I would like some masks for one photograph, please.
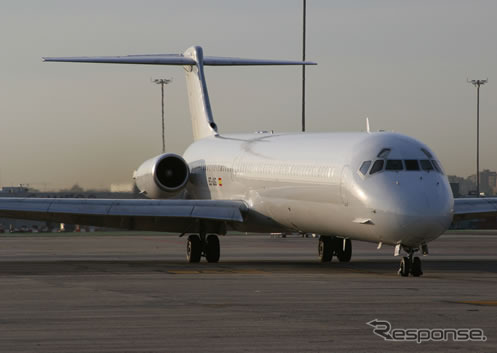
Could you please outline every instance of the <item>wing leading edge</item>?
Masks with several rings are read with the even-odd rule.
[[[454,199],[454,221],[479,217],[485,218],[492,217],[497,217],[497,198],[462,198],[458,199]]]
[[[249,209],[243,201],[215,200],[130,200],[80,199],[19,198],[0,198],[0,217],[46,221],[117,228],[174,232],[199,232],[201,227],[207,232],[218,232],[222,235],[228,223],[244,223],[244,216]]]

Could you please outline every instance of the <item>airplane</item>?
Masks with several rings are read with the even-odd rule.
[[[314,62],[248,59],[204,56],[202,47],[194,46],[179,54],[139,55],[104,57],[69,57],[42,58],[47,62],[105,63],[184,66],[194,141],[182,155],[167,153],[151,158],[139,166],[132,176],[137,187],[148,199],[119,200],[4,198],[0,199],[0,217],[42,220],[137,230],[151,230],[187,234],[187,262],[198,263],[203,256],[207,262],[217,263],[220,258],[219,236],[234,231],[256,233],[319,233],[318,255],[321,262],[330,262],[334,256],[341,262],[350,262],[352,254],[352,240],[393,246],[395,257],[404,251],[398,272],[402,276],[419,276],[423,274],[420,257],[414,255],[419,251],[428,255],[428,244],[446,231],[453,220],[477,216],[497,216],[497,199],[454,199],[441,162],[427,145],[411,137],[398,133],[369,131],[369,122],[367,132],[303,133],[286,133],[264,132],[237,134],[220,134],[212,113],[203,66],[274,65],[314,65]]]

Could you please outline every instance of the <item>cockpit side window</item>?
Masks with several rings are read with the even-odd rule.
[[[387,160],[385,170],[395,171],[404,170],[402,160]]]
[[[384,148],[378,153],[377,157],[380,158],[387,158],[388,154],[392,151],[391,150],[390,148]]]
[[[434,158],[433,157],[431,153],[425,149],[423,148],[421,148],[421,151],[430,159]]]
[[[430,161],[431,160],[420,160],[421,168],[426,171],[429,171],[435,169]]]
[[[370,175],[374,174],[382,170],[383,170],[384,162],[384,160],[376,160],[373,165],[370,171]]]
[[[433,160],[431,161],[434,167],[439,173],[444,174],[444,173],[441,167],[437,161],[435,160]]]
[[[409,171],[418,171],[420,170],[419,165],[417,160],[405,160],[404,163],[405,161],[406,170]]]
[[[359,169],[360,172],[364,175],[366,175],[372,162],[370,161],[364,161]]]

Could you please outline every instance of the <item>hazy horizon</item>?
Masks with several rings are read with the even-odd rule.
[[[203,46],[205,55],[279,59],[301,59],[302,0],[253,2],[212,1],[93,1],[77,2],[54,0],[40,2],[3,0],[0,4],[0,26],[3,47],[1,52],[0,117],[2,121],[0,187],[27,183],[34,187],[69,188],[76,183],[85,188],[108,188],[110,184],[130,183],[132,172],[145,160],[161,153],[160,89],[150,79],[166,77],[174,80],[166,89],[166,150],[181,154],[192,141],[191,127],[183,71],[178,67],[43,63],[42,56],[121,55],[155,53],[180,53],[193,44]],[[497,48],[495,44],[497,3],[493,1],[327,1],[309,0],[307,4],[307,58],[319,64],[307,69],[307,131],[364,131],[368,116],[373,130],[391,130],[409,135],[429,145],[437,154],[448,173],[465,177],[475,173],[476,135],[476,90],[466,79],[490,79],[480,90],[480,169],[497,170],[497,118]],[[301,69],[294,67],[208,68],[206,74],[214,116],[221,134],[261,130],[300,131],[301,111]]]

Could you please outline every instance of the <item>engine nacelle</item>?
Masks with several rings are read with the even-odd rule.
[[[188,182],[190,175],[189,167],[185,160],[180,156],[172,153],[167,153],[155,157],[144,162],[134,173],[133,178],[138,189],[146,196],[153,199],[171,198],[177,195],[184,189]]]

